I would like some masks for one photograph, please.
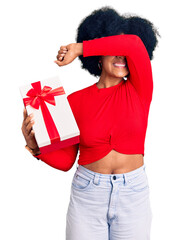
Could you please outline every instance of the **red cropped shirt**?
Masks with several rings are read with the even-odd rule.
[[[143,43],[139,37],[135,35],[115,35],[87,41],[83,41],[83,57],[99,55],[121,56],[126,56],[128,67],[130,73],[127,80],[123,80],[118,84],[111,87],[99,89],[95,83],[92,85],[72,93],[67,97],[80,131],[80,143],[52,152],[45,154],[40,154],[36,157],[53,167],[67,172],[73,165],[77,156],[78,150],[80,150],[78,164],[81,165],[92,163],[104,157],[113,149],[120,153],[127,154],[144,154],[144,145],[148,120],[149,109],[152,98],[153,88],[153,83],[151,65],[148,53]]]

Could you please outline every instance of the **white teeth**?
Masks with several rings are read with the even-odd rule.
[[[127,64],[116,64],[115,62],[114,66],[123,67],[127,66],[125,65]]]

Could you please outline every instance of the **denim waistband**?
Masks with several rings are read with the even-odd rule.
[[[129,172],[118,174],[104,174],[92,171],[86,168],[81,165],[78,165],[77,169],[77,173],[78,172],[89,178],[94,179],[101,179],[102,181],[106,181],[112,179],[116,177],[116,179],[122,180],[126,181],[135,177],[145,172],[146,164],[145,166],[145,162],[142,166],[136,169]]]

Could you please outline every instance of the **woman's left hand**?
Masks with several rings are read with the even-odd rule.
[[[59,51],[58,52],[57,59],[58,60],[54,61],[58,66],[62,66],[66,65],[70,63],[77,57],[78,57],[78,56],[83,54],[83,44],[81,43],[72,43],[66,46],[61,46]]]

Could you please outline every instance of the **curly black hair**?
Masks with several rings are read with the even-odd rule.
[[[121,15],[114,9],[107,6],[99,9],[95,10],[88,16],[83,19],[77,29],[77,33],[76,40],[77,43],[83,42],[85,40],[90,40],[103,37],[121,34],[121,33],[128,34],[134,34],[140,37],[144,44],[151,60],[153,59],[153,52],[158,43],[157,36],[160,36],[158,31],[150,21],[144,18],[134,15]],[[84,58],[83,56],[78,56],[82,63],[81,67],[89,71],[89,73],[95,76],[101,76],[101,71],[98,66],[100,56],[92,56]]]

